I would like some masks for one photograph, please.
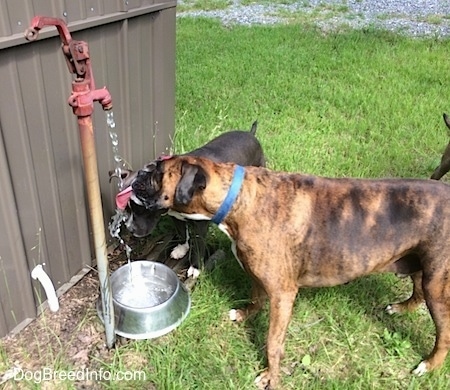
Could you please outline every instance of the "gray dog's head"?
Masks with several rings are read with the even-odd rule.
[[[140,204],[148,210],[152,211],[161,209],[158,205],[158,200],[162,189],[163,171],[162,164],[164,163],[160,160],[156,160],[147,164],[137,172],[136,176],[132,182],[131,185],[133,192],[132,198],[135,202]]]
[[[167,210],[154,207],[149,207],[137,198],[136,196],[132,195],[123,211],[125,215],[125,227],[136,237],[144,237],[149,235],[153,231],[160,219],[167,211]],[[147,168],[149,172],[153,171],[153,168],[154,162],[148,164],[141,170],[137,172],[124,169],[121,170],[121,178],[124,188],[131,186],[138,178],[141,174],[141,179],[137,181],[142,184],[142,176]],[[113,172],[109,172],[110,180],[118,175]],[[152,183],[158,185],[154,180]]]

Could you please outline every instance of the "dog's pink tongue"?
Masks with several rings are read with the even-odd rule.
[[[116,205],[119,210],[124,210],[126,207],[131,197],[132,193],[132,187],[130,186],[124,190],[120,192],[116,195]]]

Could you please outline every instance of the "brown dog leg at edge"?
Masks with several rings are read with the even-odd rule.
[[[450,169],[450,141],[446,148],[441,159],[440,165],[435,169],[431,177],[431,179],[438,180],[442,178]],[[450,119],[448,115],[444,113],[443,116],[444,121],[447,127],[450,129]]]

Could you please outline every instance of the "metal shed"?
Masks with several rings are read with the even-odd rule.
[[[86,41],[89,46],[93,72],[97,86],[106,86],[112,96],[113,108],[121,155],[135,168],[169,149],[174,129],[175,84],[175,38],[176,0],[63,0],[47,1],[5,0],[0,17],[0,183],[2,190],[0,214],[0,337],[26,324],[34,318],[45,294],[38,284],[31,279],[30,274],[35,265],[45,263],[44,268],[58,289],[77,276],[86,265],[91,265],[93,253],[83,177],[79,137],[76,118],[67,103],[71,88],[71,78],[60,50],[60,39],[55,29],[43,29],[37,41],[30,43],[25,40],[23,34],[33,16],[42,15],[64,18],[74,39]],[[108,171],[114,167],[111,143],[104,113],[100,105],[96,104],[94,121],[99,173],[105,223],[109,221],[114,212],[114,197],[118,188],[108,182]]]

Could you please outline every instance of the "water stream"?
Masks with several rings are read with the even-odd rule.
[[[109,135],[111,140],[113,155],[114,162],[115,166],[114,172],[118,179],[118,184],[119,190],[123,190],[123,181],[121,177],[122,169],[125,165],[125,162],[119,152],[119,142],[118,135],[114,130],[116,126],[114,119],[114,114],[112,110],[106,111],[106,120],[109,130]]]
[[[118,179],[118,186],[119,190],[123,190],[123,181],[121,177],[122,168],[125,166],[125,161],[119,153],[119,141],[118,136],[115,130],[116,124],[114,120],[114,114],[112,110],[106,111],[106,120],[109,131],[112,147],[114,163],[114,172]],[[109,231],[111,236],[118,239],[125,249],[130,271],[130,281],[132,284],[131,261],[131,255],[132,249],[123,239],[120,235],[120,232],[122,223],[126,221],[127,216],[124,211],[116,209],[116,214],[111,218],[111,222],[109,224]]]

